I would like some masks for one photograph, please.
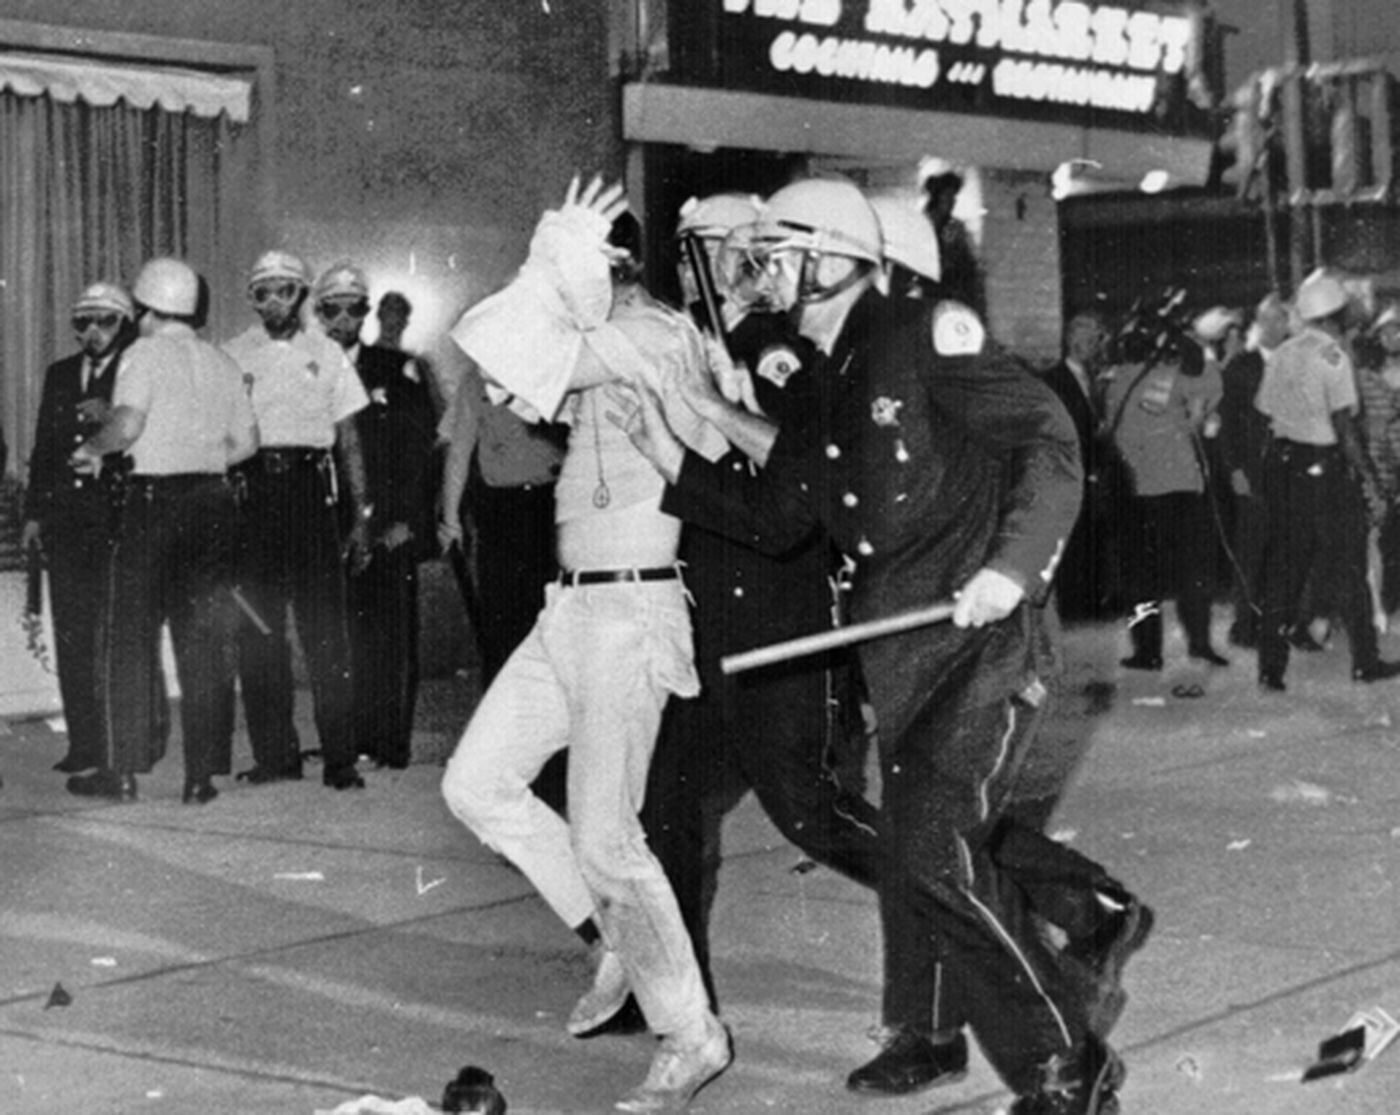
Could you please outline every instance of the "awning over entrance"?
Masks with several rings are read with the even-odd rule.
[[[958,164],[1049,173],[1070,160],[1092,160],[1104,178],[1134,184],[1150,171],[1165,171],[1174,181],[1199,185],[1206,181],[1211,144],[1203,139],[864,104],[827,102],[752,93],[648,83],[630,83],[623,88],[623,137],[630,141],[678,144],[704,150],[727,148],[810,153],[877,164],[904,162],[915,165],[923,156],[936,155]]]
[[[93,106],[107,107],[123,99],[136,108],[148,109],[156,105],[168,112],[191,112],[200,117],[214,118],[225,112],[234,123],[247,123],[250,114],[251,82],[237,78],[183,69],[101,63],[66,56],[37,54],[0,54],[0,90],[9,90],[20,96],[48,96],[63,104],[81,100]]]

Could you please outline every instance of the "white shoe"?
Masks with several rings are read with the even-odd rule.
[[[674,1035],[665,1038],[656,1052],[646,1078],[642,1084],[616,1103],[617,1111],[636,1113],[683,1112],[700,1089],[720,1075],[733,1060],[731,1033],[712,1015],[707,1015],[705,1037],[697,1044],[679,1045]]]
[[[621,1010],[627,999],[630,988],[620,960],[615,952],[604,947],[599,947],[596,967],[592,987],[578,1001],[567,1022],[567,1032],[576,1036],[587,1033],[604,1024]]]

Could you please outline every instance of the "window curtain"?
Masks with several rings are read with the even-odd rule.
[[[30,452],[45,367],[77,349],[69,322],[71,304],[84,287],[100,278],[130,284],[144,261],[160,254],[184,258],[207,280],[211,294],[206,335],[217,340],[230,336],[245,315],[242,303],[230,305],[229,292],[242,289],[237,280],[249,264],[255,198],[253,130],[222,113],[212,116],[133,105],[124,99],[102,108],[80,100],[65,104],[49,94],[35,96],[0,90],[0,416],[11,451],[7,471],[21,477]]]

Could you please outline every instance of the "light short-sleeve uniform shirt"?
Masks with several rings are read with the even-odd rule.
[[[359,376],[338,344],[320,332],[303,330],[286,340],[272,339],[260,323],[226,343],[223,350],[239,365],[257,419],[263,448],[294,447],[329,449],[335,444],[335,424],[367,406],[369,400]]]
[[[221,474],[228,468],[230,452],[237,446],[246,446],[254,436],[255,420],[238,365],[216,347],[199,339],[188,325],[169,321],[158,326],[153,334],[137,339],[125,353],[113,391],[112,406],[131,408],[145,415],[142,433],[128,449],[136,474],[162,476],[193,473]]]
[[[1255,402],[1256,407],[1269,418],[1273,436],[1305,444],[1323,447],[1335,445],[1337,440],[1331,417],[1337,411],[1356,411],[1358,404],[1356,380],[1350,356],[1337,340],[1322,330],[1307,327],[1278,348],[1271,361],[1267,361]]]

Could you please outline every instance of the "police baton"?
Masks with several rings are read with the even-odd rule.
[[[930,606],[792,639],[721,658],[720,665],[722,673],[729,675],[845,646],[942,622],[951,618],[955,605],[951,602],[941,602]]]

